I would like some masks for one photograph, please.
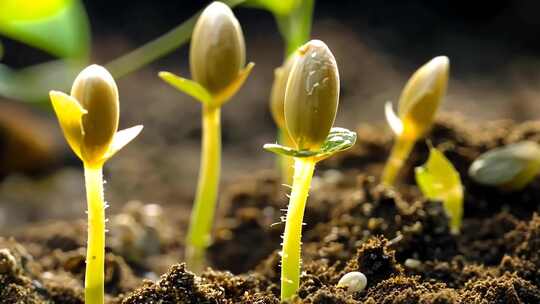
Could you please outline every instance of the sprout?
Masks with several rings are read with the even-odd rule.
[[[415,168],[415,175],[417,183],[424,196],[431,200],[441,201],[446,212],[450,219],[450,229],[453,234],[459,234],[463,213],[463,189],[459,174],[449,160],[445,157],[443,153],[432,147],[427,161],[423,166]]]
[[[137,126],[117,132],[119,117],[119,105],[118,90],[114,80],[107,70],[97,65],[91,65],[82,71],[74,81],[71,92],[71,96],[57,91],[51,91],[50,96],[52,104],[58,118],[60,126],[69,145],[74,152],[83,162],[85,175],[88,210],[88,239],[85,284],[85,304],[101,304],[104,300],[104,263],[105,241],[105,210],[106,206],[103,195],[103,187],[102,168],[105,162],[132,140],[141,132],[143,126]]]
[[[362,291],[366,288],[367,284],[367,279],[365,275],[361,272],[350,272],[343,275],[343,276],[339,281],[337,285],[339,287],[341,287],[346,288],[348,293],[351,294]]]
[[[205,252],[211,241],[211,231],[216,205],[221,163],[221,106],[234,96],[246,80],[255,64],[249,63],[244,69],[245,55],[245,44],[241,28],[236,18],[228,6],[220,2],[213,2],[202,13],[197,22],[193,33],[190,51],[190,68],[194,80],[185,79],[168,72],[160,72],[158,76],[174,87],[200,101],[203,107],[202,114],[202,153],[197,190],[191,216],[190,224],[186,242],[186,262],[194,272],[200,272],[204,266]]]
[[[446,93],[449,71],[449,59],[444,56],[440,56],[433,59],[421,67],[414,73],[405,86],[401,94],[399,101],[398,116],[394,112],[390,102],[386,103],[385,111],[388,123],[397,137],[388,160],[385,166],[382,177],[382,182],[387,185],[393,185],[400,170],[408,156],[416,141],[424,136],[432,126],[435,115],[443,97]]]
[[[281,300],[287,300],[296,294],[299,287],[301,252],[301,234],[304,211],[311,182],[316,163],[336,153],[350,148],[356,142],[356,133],[340,128],[331,128],[337,111],[339,91],[339,79],[337,67],[334,57],[328,47],[321,41],[313,40],[298,49],[295,56],[297,57],[292,68],[287,85],[285,97],[285,125],[296,148],[283,146],[278,144],[265,144],[265,149],[278,154],[293,157],[294,161],[294,176],[287,213],[285,229],[281,254]]]
[[[520,190],[530,183],[540,172],[540,145],[535,142],[529,141],[524,141],[491,150],[479,156],[472,164],[469,169],[469,176],[478,183],[491,186],[496,186],[508,191]]]
[[[272,116],[278,128],[278,143],[287,146],[294,145],[293,144],[288,134],[285,124],[285,108],[284,104],[286,87],[290,72],[295,60],[295,56],[293,53],[281,67],[275,69],[274,74],[274,80],[271,91],[270,102],[270,108]],[[281,171],[281,176],[282,180],[285,184],[289,184],[292,182],[293,168],[293,162],[291,157],[278,155],[278,161]]]
[[[218,94],[229,86],[238,76],[239,71],[244,67],[245,61],[245,44],[242,30],[238,21],[229,7],[223,3],[219,2],[213,2],[203,11],[197,22],[192,35],[190,50],[190,69],[192,74],[192,78],[212,94]]]

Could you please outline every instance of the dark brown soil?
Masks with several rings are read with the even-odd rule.
[[[535,181],[521,192],[509,193],[476,185],[465,174],[475,156],[491,148],[523,139],[540,140],[540,122],[518,124],[502,121],[475,126],[456,115],[445,115],[435,126],[429,138],[432,144],[442,148],[461,174],[466,189],[463,228],[459,236],[450,235],[447,218],[439,202],[424,201],[414,183],[413,168],[426,160],[428,151],[426,143],[418,143],[403,173],[402,182],[395,190],[385,188],[378,183],[378,176],[390,148],[391,136],[375,126],[360,126],[358,144],[351,150],[319,165],[307,207],[303,243],[303,271],[300,290],[293,303],[358,303],[373,304],[420,303],[529,304],[540,303],[540,209],[540,180]],[[260,172],[223,189],[220,213],[213,244],[208,255],[212,267],[199,276],[192,273],[182,263],[183,239],[188,215],[183,207],[162,207],[135,202],[128,203],[122,213],[111,217],[106,266],[106,290],[108,303],[136,304],[151,303],[279,303],[279,247],[283,224],[278,224],[286,206],[286,190],[272,172]],[[44,224],[19,231],[14,238],[0,239],[0,303],[83,303],[85,227],[83,221]],[[341,276],[350,271],[362,271],[369,282],[365,291],[351,294],[336,286]]]

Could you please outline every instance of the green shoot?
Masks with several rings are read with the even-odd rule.
[[[446,212],[450,219],[450,229],[453,234],[459,234],[463,213],[463,188],[459,174],[449,160],[440,151],[435,148],[431,147],[429,157],[426,163],[422,166],[415,169],[415,175],[417,184],[425,197],[430,200],[441,201]]]
[[[389,124],[396,136],[396,140],[382,174],[382,183],[388,186],[392,186],[401,169],[409,155],[417,140],[421,139],[430,129],[439,106],[446,92],[449,70],[449,59],[444,56],[440,56],[433,59],[418,69],[411,77],[405,86],[401,94],[399,101],[398,116],[394,113],[391,103],[386,104],[385,112]]]
[[[322,41],[313,40],[300,47],[295,56],[297,57],[290,73],[285,96],[285,126],[295,147],[288,147],[277,144],[265,144],[264,149],[282,155],[294,158],[294,174],[292,187],[285,224],[285,229],[281,254],[281,297],[282,301],[288,300],[296,294],[299,286],[301,267],[301,240],[303,217],[312,178],[316,163],[339,152],[349,148],[356,142],[356,134],[348,130],[339,128],[332,128],[337,110],[339,95],[339,75],[333,54]]]
[[[192,39],[190,53],[190,66],[193,80],[186,79],[167,72],[160,72],[158,76],[174,87],[201,102],[203,108],[202,113],[202,154],[197,189],[186,242],[185,257],[188,265],[192,271],[201,272],[205,264],[205,252],[211,241],[211,232],[217,200],[221,163],[221,106],[230,100],[241,87],[249,75],[254,65],[250,62],[245,68],[245,44],[241,28],[233,13],[228,6],[220,2],[213,2],[202,13],[195,26]]]
[[[468,172],[470,177],[479,184],[498,187],[504,190],[511,191],[521,190],[531,182],[540,172],[540,145],[532,141],[524,141],[491,150],[479,156],[471,165]]]
[[[84,167],[88,209],[88,238],[86,262],[85,289],[85,304],[104,304],[104,266],[105,244],[105,212],[106,204],[104,200],[102,170],[104,163],[137,136],[142,129],[142,125],[118,131],[119,111],[119,105],[118,90],[114,80],[107,70],[97,65],[92,65],[83,70],[74,81],[70,95],[55,91],[50,91],[50,97],[60,125],[66,139],[75,154],[82,160]]]

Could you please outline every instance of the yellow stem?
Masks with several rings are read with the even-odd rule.
[[[92,166],[85,164],[84,168],[88,210],[88,239],[86,261],[85,288],[85,304],[104,304],[104,266],[105,244],[105,206],[103,190],[102,165]]]
[[[400,135],[396,140],[392,148],[391,153],[384,168],[382,178],[382,183],[387,186],[394,186],[395,180],[408,157],[415,143],[415,139],[406,138]]]
[[[200,272],[205,264],[205,251],[211,242],[211,233],[216,205],[220,174],[221,160],[221,137],[220,114],[220,108],[207,106],[203,106],[202,121],[202,152],[196,196],[192,210],[189,229],[187,237],[185,254],[187,263],[191,270],[195,272]]]
[[[285,230],[283,238],[283,246],[281,254],[281,300],[284,301],[289,299],[296,294],[299,287],[301,264],[301,238],[304,212],[314,170],[316,163],[314,159],[310,158],[294,158],[294,175],[292,189],[289,202],[286,219]]]

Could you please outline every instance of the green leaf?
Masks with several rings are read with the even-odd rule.
[[[357,137],[357,133],[344,128],[336,128],[332,128],[328,136],[320,150],[317,154],[316,157],[319,161],[329,157],[334,154],[348,149],[354,145],[356,141]]]
[[[306,157],[313,157],[316,161],[320,161],[329,157],[336,153],[346,150],[353,146],[356,141],[357,136],[355,132],[342,128],[332,128],[326,140],[323,144],[320,150],[316,151],[304,150],[297,150],[293,148],[284,146],[277,144],[266,144],[262,147],[268,151],[281,155],[301,158]]]
[[[284,15],[289,14],[292,10],[296,8],[302,0],[250,0],[243,5],[247,6],[266,9],[276,15]]]
[[[456,234],[460,230],[463,212],[463,188],[459,174],[449,160],[439,151],[435,148],[431,148],[428,160],[424,165],[415,169],[415,175],[417,184],[425,197],[431,200],[436,200],[442,202],[445,210],[451,220],[450,225],[451,231]]]
[[[278,14],[274,13],[279,30],[281,34],[286,42],[286,54],[287,56],[293,53],[298,48],[309,40],[311,31],[314,4],[314,0],[299,0],[298,5],[287,14]]]
[[[281,155],[293,157],[312,157],[316,155],[317,155],[317,151],[301,150],[297,150],[293,148],[281,145],[276,143],[277,144],[265,144],[263,147],[265,150]]]
[[[204,87],[195,81],[180,77],[173,74],[169,72],[161,72],[157,75],[167,83],[204,104],[209,105],[212,103],[212,97],[211,93],[207,91]]]
[[[86,13],[82,4],[79,0],[2,0],[0,3],[0,33],[10,38],[43,50],[59,57],[77,58],[81,59],[87,57],[89,52],[90,38],[90,32]]]
[[[519,190],[526,186],[540,171],[540,145],[535,142],[529,141],[524,141],[491,150],[479,156],[471,165],[468,172],[470,177],[478,183],[493,186],[498,186],[508,190]]]
[[[83,65],[78,63],[62,60],[58,60],[36,65],[17,71],[11,69],[4,65],[0,64],[0,95],[10,98],[23,101],[38,103],[49,104],[48,97],[48,93],[51,88],[63,91],[69,91],[69,88],[74,79],[80,71]]]

